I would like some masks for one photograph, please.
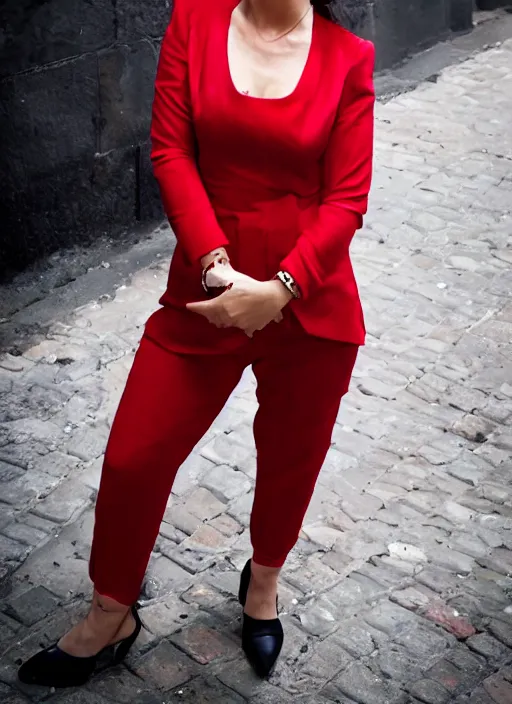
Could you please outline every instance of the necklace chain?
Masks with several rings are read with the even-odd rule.
[[[312,5],[310,5],[304,14],[300,17],[298,21],[294,23],[292,27],[277,36],[270,39],[265,38],[256,25],[253,21],[253,26],[260,38],[266,43],[274,43],[287,36],[292,32],[305,20],[308,15],[312,10]],[[251,11],[251,15],[254,17],[252,10]]]

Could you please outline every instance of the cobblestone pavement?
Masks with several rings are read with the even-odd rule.
[[[329,455],[299,542],[282,576],[281,601],[287,637],[285,651],[270,682],[259,683],[251,674],[239,649],[240,611],[235,599],[239,571],[250,551],[248,525],[255,466],[251,421],[255,407],[253,378],[248,374],[218,421],[179,474],[144,585],[142,617],[147,628],[125,666],[99,676],[81,691],[60,693],[17,687],[14,670],[22,657],[55,640],[86,607],[87,558],[102,455],[109,428],[143,324],[164,286],[167,261],[141,271],[112,298],[92,303],[53,327],[47,338],[18,357],[1,357],[0,481],[1,485],[0,699],[11,704],[33,701],[106,704],[112,702],[222,704],[350,703],[369,704],[510,704],[512,700],[512,299],[512,120],[512,45],[512,40],[442,73],[438,80],[377,107],[377,165],[371,212],[363,232],[354,240],[353,253],[366,307],[369,340],[359,360],[351,392],[342,406]]]

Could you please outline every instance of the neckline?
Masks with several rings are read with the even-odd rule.
[[[235,0],[234,5],[231,1],[228,5],[229,9],[227,16],[227,20],[225,30],[223,33],[223,53],[228,82],[232,93],[242,99],[252,101],[258,101],[268,103],[282,103],[294,99],[300,91],[307,78],[311,66],[316,45],[316,41],[318,33],[318,16],[312,7],[313,17],[313,22],[311,40],[307,58],[300,76],[295,86],[291,92],[284,96],[276,98],[267,98],[243,93],[236,88],[232,76],[229,58],[229,38],[233,14],[240,4],[240,0]]]

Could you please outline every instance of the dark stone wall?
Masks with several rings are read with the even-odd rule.
[[[473,0],[336,0],[332,5],[335,15],[342,23],[375,43],[377,59],[377,70],[385,69],[403,60],[412,53],[427,47],[446,37],[453,31],[463,31],[472,28]]]
[[[492,10],[503,7],[510,8],[512,9],[512,0],[476,0],[476,5],[478,9],[483,10]]]
[[[148,136],[153,87],[160,40],[170,16],[172,0],[2,0],[0,34],[0,164],[2,179],[0,194],[0,276],[22,268],[62,246],[87,243],[104,234],[116,234],[140,222],[150,222],[162,217],[157,188],[150,170]],[[408,54],[446,36],[453,27],[452,6],[471,5],[473,0],[337,0],[332,5],[338,20],[375,42],[380,70],[401,60]]]
[[[157,188],[153,180],[149,160],[148,133],[154,80],[160,40],[172,10],[168,0],[43,0],[4,0],[1,10],[0,49],[0,166],[2,178],[0,193],[0,276],[19,270],[60,247],[90,242],[102,235],[115,234],[140,222],[148,222],[162,217]]]

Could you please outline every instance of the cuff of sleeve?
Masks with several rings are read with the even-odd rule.
[[[300,291],[301,296],[301,300],[307,299],[313,292],[316,286],[320,284],[321,280],[317,280],[310,267],[306,266],[304,258],[296,247],[281,263],[280,267],[284,271],[288,272],[293,278]]]
[[[229,241],[220,229],[217,233],[212,233],[211,231],[205,232],[196,231],[194,238],[187,243],[186,253],[191,263],[199,262],[202,258],[214,250],[222,247],[226,247],[229,245]]]

